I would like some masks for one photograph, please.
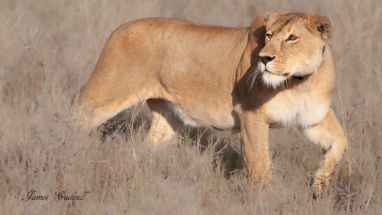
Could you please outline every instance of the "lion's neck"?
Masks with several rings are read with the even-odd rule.
[[[319,91],[327,93],[331,93],[334,88],[335,82],[335,68],[332,56],[331,47],[327,44],[326,43],[325,48],[325,49],[323,53],[323,59],[321,64],[318,69],[309,75],[309,77],[305,77],[304,80],[302,80],[300,84],[301,88],[305,88],[304,91],[308,88],[315,90],[319,89]]]

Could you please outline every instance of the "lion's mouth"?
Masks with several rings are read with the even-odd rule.
[[[289,73],[280,74],[276,74],[266,69],[265,68],[264,72],[267,72],[273,75],[287,77],[289,76]]]
[[[306,74],[308,75],[300,75],[302,76],[295,75],[291,76],[292,78],[300,80],[303,80],[309,76],[311,74]]]
[[[299,80],[301,81],[304,80],[308,77],[311,75],[310,74],[302,75],[292,75],[289,73],[276,74],[271,71],[270,71],[265,67],[264,71],[262,72],[265,73],[265,72],[275,76],[284,77],[286,79],[291,79],[289,78]]]

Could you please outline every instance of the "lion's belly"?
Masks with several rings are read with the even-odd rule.
[[[183,103],[179,104],[179,103],[175,104],[171,102],[168,102],[168,106],[178,117],[185,125],[195,127],[211,127],[219,129],[226,130],[238,129],[239,123],[239,118],[236,113],[233,112],[233,110],[229,110],[229,108],[225,108],[215,109],[203,106],[196,107],[192,105]]]

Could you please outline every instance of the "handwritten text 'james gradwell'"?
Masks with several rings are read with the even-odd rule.
[[[82,195],[77,195],[77,192],[75,192],[71,195],[66,195],[65,191],[60,191],[62,192],[55,192],[55,195],[53,196],[53,200],[84,200],[87,194],[91,192],[84,191]],[[49,195],[37,195],[35,190],[32,190],[27,193],[26,198],[23,198],[22,201],[25,202],[29,201],[30,200],[49,200]]]

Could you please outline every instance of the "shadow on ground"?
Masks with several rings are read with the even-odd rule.
[[[200,153],[203,153],[205,149],[210,147],[212,145],[215,152],[215,156],[221,158],[213,160],[215,168],[220,168],[220,170],[224,172],[226,178],[230,178],[235,172],[240,171],[245,167],[242,152],[240,139],[239,139],[237,134],[231,134],[230,132],[222,131],[218,131],[211,128],[200,128],[186,127],[178,138],[177,143],[180,144],[189,144],[199,149]],[[100,126],[98,130],[101,140],[105,140],[107,138],[115,139],[116,135],[121,135],[128,139],[130,135],[139,132],[143,132],[146,134],[150,126],[151,113],[147,105],[145,104],[140,107],[134,107],[120,113]],[[219,159],[220,163],[216,163]]]

